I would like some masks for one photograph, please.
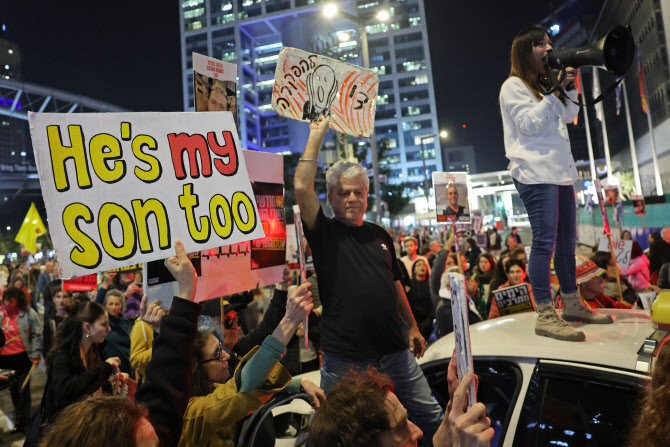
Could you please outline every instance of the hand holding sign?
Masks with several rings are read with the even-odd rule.
[[[195,295],[195,291],[198,280],[196,271],[188,257],[181,241],[175,241],[176,256],[165,259],[165,266],[179,283],[179,290],[178,297],[193,301]]]

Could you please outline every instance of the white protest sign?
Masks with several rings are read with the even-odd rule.
[[[325,116],[334,130],[351,135],[370,138],[374,130],[374,123],[379,82],[379,77],[374,71],[295,48],[283,47],[279,54],[277,63],[271,104],[273,109],[278,115],[297,120],[316,122],[320,116]]]
[[[283,155],[247,150],[242,150],[254,192],[262,225],[265,232],[265,238],[242,242],[201,251],[199,258],[199,277],[195,297],[196,302],[247,291],[255,288],[281,282],[286,260],[286,229],[283,196]],[[148,263],[147,294],[150,302],[160,298],[164,308],[167,300],[178,292],[178,286],[160,260]]]
[[[174,256],[174,240],[180,239],[188,253],[259,238],[264,234],[247,171],[245,159],[240,154],[238,136],[231,113],[152,113],[29,114],[32,138],[50,230],[63,278],[82,276],[90,273]]]
[[[632,240],[613,240],[614,250],[617,261],[618,266],[622,269],[628,269],[629,267],[632,248]],[[600,237],[597,251],[610,252],[609,241],[608,237]]]
[[[467,223],[471,222],[470,214],[469,193],[469,186],[466,172],[432,172],[433,187],[435,192],[434,200],[435,200],[436,217],[438,222],[452,222]]]
[[[470,340],[468,308],[468,300],[464,278],[463,274],[455,273],[448,273],[450,284],[453,324],[455,340],[455,345],[457,360],[458,377],[460,381],[467,372],[474,372]],[[468,409],[476,403],[475,382],[473,379],[469,389],[468,404]]]

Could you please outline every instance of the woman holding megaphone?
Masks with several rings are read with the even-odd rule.
[[[566,123],[573,121],[580,109],[565,97],[576,100],[577,91],[564,93],[567,86],[575,81],[577,70],[568,66],[561,82],[564,90],[543,96],[548,79],[544,62],[545,57],[552,49],[551,41],[543,27],[533,27],[520,32],[513,41],[511,52],[511,70],[508,79],[503,83],[499,98],[503,123],[506,156],[510,161],[509,168],[516,188],[526,208],[532,231],[532,247],[529,263],[529,277],[534,293],[538,314],[535,329],[535,334],[568,341],[580,341],[585,339],[584,333],[573,328],[565,320],[600,324],[613,322],[610,317],[598,314],[582,305],[576,282],[575,250],[576,240],[576,210],[573,183],[578,177],[570,145]],[[556,314],[550,292],[550,266],[552,255],[564,305],[562,318]]]

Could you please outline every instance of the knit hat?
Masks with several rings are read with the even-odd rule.
[[[594,277],[602,275],[605,271],[597,266],[594,262],[583,256],[576,256],[576,274],[577,284],[581,284],[585,283],[589,281]]]

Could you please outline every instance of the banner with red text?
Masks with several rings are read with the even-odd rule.
[[[29,114],[30,128],[50,230],[63,279],[167,257],[174,255],[174,240],[181,239],[188,253],[261,238],[264,234],[233,118],[231,113],[125,113]]]

